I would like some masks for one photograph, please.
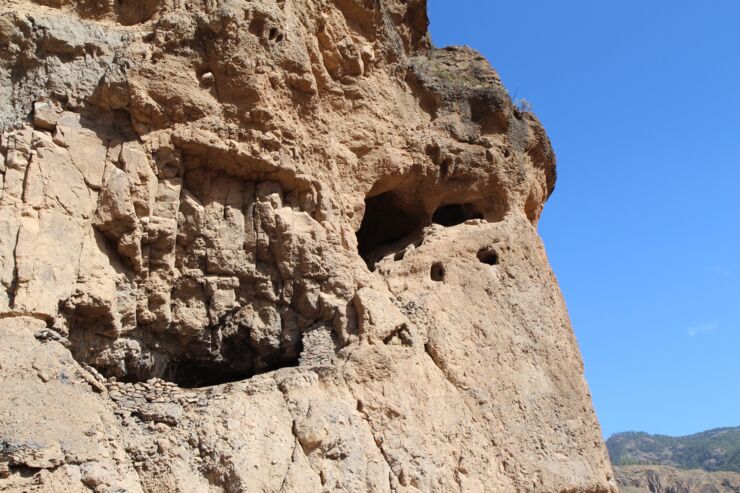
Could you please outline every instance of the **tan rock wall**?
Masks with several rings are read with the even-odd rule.
[[[0,327],[3,386],[9,391],[0,427],[0,487],[11,490],[182,491],[443,491],[607,492],[615,489],[565,306],[536,231],[536,223],[555,182],[554,154],[537,117],[515,108],[495,72],[479,54],[467,48],[432,49],[429,42],[424,1],[297,0],[163,1],[9,0],[0,7],[0,172]]]

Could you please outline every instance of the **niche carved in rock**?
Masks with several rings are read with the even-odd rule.
[[[340,314],[343,301],[322,285],[326,279],[324,260],[331,245],[322,239],[325,232],[321,225],[301,209],[296,192],[286,192],[278,182],[248,180],[204,167],[188,169],[182,178],[161,180],[150,215],[130,218],[137,246],[131,255],[137,256],[128,273],[128,286],[119,286],[120,292],[139,292],[135,307],[124,317],[120,312],[120,301],[80,292],[63,303],[62,311],[66,318],[74,356],[80,361],[92,365],[105,375],[132,382],[158,377],[186,387],[213,385],[242,379],[281,367],[296,366],[305,359],[303,332],[325,331],[330,336],[310,339],[328,344],[325,349],[310,348],[309,354],[334,354],[336,327],[346,325]],[[135,190],[114,195],[127,203],[133,199],[125,194]],[[121,256],[111,247],[104,253],[109,257]]]

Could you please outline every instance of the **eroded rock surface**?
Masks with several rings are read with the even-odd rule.
[[[514,106],[494,70],[473,49],[431,47],[424,0],[5,0],[0,7],[0,379],[4,395],[0,424],[0,491],[385,491],[610,492],[615,488],[566,309],[535,228],[555,181],[555,158],[543,128],[533,115]]]

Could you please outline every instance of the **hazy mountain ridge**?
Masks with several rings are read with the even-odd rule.
[[[740,493],[740,473],[723,471],[711,472],[696,469],[690,470],[678,469],[670,466],[654,465],[632,465],[614,467],[615,477],[621,493]]]
[[[671,466],[683,469],[703,469],[707,471],[727,471],[740,472],[740,427],[724,427],[710,430],[686,436],[676,437],[661,435],[653,435],[642,432],[627,432],[614,434],[606,442],[612,463],[617,466],[640,464],[642,465],[655,464]]]

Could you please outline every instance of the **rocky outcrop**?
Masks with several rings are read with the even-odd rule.
[[[469,48],[434,49],[429,42],[424,0],[295,0],[6,0],[0,7],[0,232],[0,380],[6,396],[0,404],[0,489],[23,491],[452,491],[608,492],[615,489],[566,309],[536,231],[536,223],[555,182],[555,159],[545,132],[533,114],[515,108],[492,67]]]
[[[687,470],[679,469],[668,466],[617,466],[614,471],[621,493],[740,493],[740,474],[732,472],[709,472],[701,470]]]

